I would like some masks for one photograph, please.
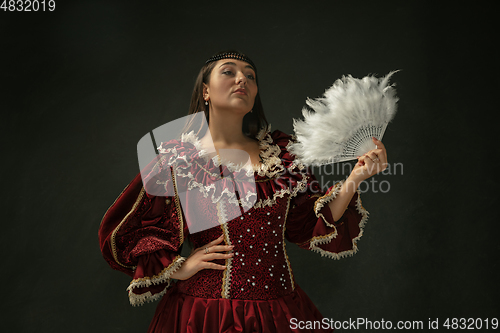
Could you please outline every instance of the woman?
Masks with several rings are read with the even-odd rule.
[[[135,305],[162,298],[148,332],[331,332],[331,327],[300,329],[296,323],[321,320],[322,316],[311,301],[296,283],[286,252],[284,238],[303,248],[316,251],[331,258],[338,258],[355,253],[368,214],[362,206],[357,189],[361,181],[383,170],[387,165],[387,154],[382,142],[373,139],[378,148],[360,157],[348,178],[336,184],[324,194],[313,175],[286,150],[294,138],[279,131],[270,132],[260,101],[256,68],[249,58],[239,52],[221,52],[208,60],[200,72],[192,97],[190,114],[204,109],[209,131],[190,126],[181,139],[163,142],[158,149],[161,157],[148,171],[156,170],[144,176],[144,181],[139,174],[126,188],[104,216],[99,233],[102,252],[111,267],[129,274],[133,279],[128,289],[131,303]],[[230,158],[221,160],[220,155],[228,149],[246,152],[251,163],[243,166]],[[186,239],[190,240],[194,249],[188,258],[180,257],[181,248]],[[199,232],[190,232],[199,219],[213,223]],[[243,182],[245,176],[252,175],[253,187]]]

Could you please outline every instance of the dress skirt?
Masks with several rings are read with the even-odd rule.
[[[333,332],[333,329],[322,329],[320,324],[323,317],[306,293],[297,284],[294,292],[280,298],[267,300],[219,299],[210,299],[191,296],[179,292],[174,284],[161,299],[147,333],[220,333],[233,333],[237,332],[252,333],[256,332],[281,333]],[[306,322],[310,322],[309,327],[313,327],[311,321],[316,321],[316,328],[306,329]]]

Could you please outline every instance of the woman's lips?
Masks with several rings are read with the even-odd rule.
[[[247,95],[247,93],[245,89],[237,89],[237,90],[233,92],[236,94]]]

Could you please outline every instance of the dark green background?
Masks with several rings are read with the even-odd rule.
[[[297,281],[326,317],[341,320],[364,318],[371,320],[422,320],[426,326],[429,319],[453,317],[491,318],[499,315],[498,214],[498,105],[493,98],[497,92],[497,41],[488,15],[494,11],[475,2],[401,1],[201,2],[88,0],[84,1],[56,1],[56,12],[19,13],[0,12],[1,141],[2,149],[2,226],[0,248],[2,255],[2,331],[17,332],[145,332],[152,317],[156,303],[133,309],[127,297],[128,276],[110,269],[100,255],[96,233],[103,214],[138,171],[136,144],[140,138],[152,129],[186,114],[195,77],[207,57],[222,49],[235,48],[249,54],[258,67],[262,102],[272,128],[292,133],[292,118],[298,118],[306,97],[319,97],[336,79],[347,73],[359,77],[401,69],[393,78],[400,98],[398,114],[384,135],[390,163],[403,163],[403,173],[375,176],[390,183],[389,193],[362,193],[363,205],[371,213],[357,253],[354,257],[335,261],[289,244],[287,248]],[[324,181],[342,178],[319,169],[315,175]]]

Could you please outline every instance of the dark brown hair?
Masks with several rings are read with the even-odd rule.
[[[203,92],[204,85],[209,83],[211,73],[215,65],[216,61],[211,61],[213,62],[206,63],[201,69],[195,82],[188,114],[189,115],[202,111],[204,111],[207,122],[209,124],[209,111],[205,103]],[[253,112],[250,112],[245,115],[243,121],[242,130],[244,134],[255,139],[261,128],[269,126],[264,113],[260,97],[260,88],[254,100]],[[193,130],[197,136],[200,137],[205,133],[201,133],[202,129],[192,123],[188,123],[185,132],[188,133]],[[247,56],[240,52],[233,50],[229,50],[216,53],[214,56],[229,52],[238,54],[248,58]],[[254,68],[256,76],[256,83],[258,88],[258,78],[257,69]]]

